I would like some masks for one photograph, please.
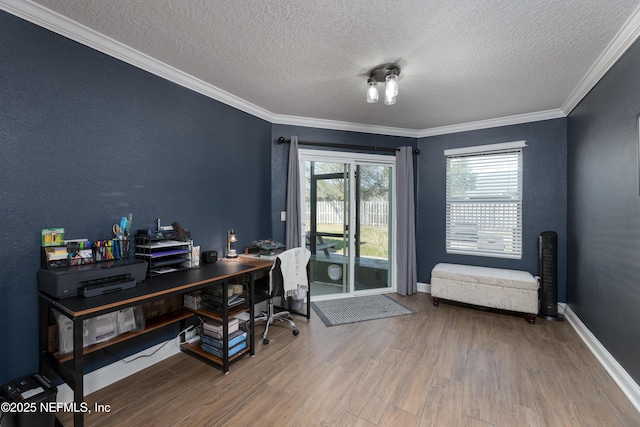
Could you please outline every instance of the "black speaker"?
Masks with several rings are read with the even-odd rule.
[[[218,255],[217,251],[206,251],[202,252],[202,259],[203,263],[214,263],[218,260]]]
[[[557,233],[550,231],[545,231],[539,235],[539,275],[540,279],[539,302],[539,317],[549,320],[563,320],[563,315],[558,313],[557,292]]]

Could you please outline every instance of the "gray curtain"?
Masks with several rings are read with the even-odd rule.
[[[396,155],[396,168],[397,236],[397,252],[396,256],[398,273],[397,292],[401,295],[409,295],[417,292],[417,275],[415,229],[414,184],[413,163],[413,147],[406,146],[400,148]]]
[[[300,183],[300,177],[298,153],[298,137],[292,135],[289,150],[287,185],[286,215],[285,232],[285,244],[287,249],[302,247],[301,236],[302,231],[301,216]]]

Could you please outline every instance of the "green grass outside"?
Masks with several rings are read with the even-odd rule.
[[[365,257],[369,257],[388,258],[388,231],[387,227],[361,226],[361,237],[360,256]],[[318,224],[318,232],[342,233],[344,227],[339,224]],[[332,250],[341,253],[343,249],[343,241],[341,238],[327,237],[323,237],[325,243],[335,243],[336,245]]]

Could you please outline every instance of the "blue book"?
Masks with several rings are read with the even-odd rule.
[[[201,343],[201,349],[222,359],[222,350],[208,345],[204,343]],[[245,340],[234,346],[236,347],[229,348],[228,355],[230,357],[236,354],[240,351],[246,348],[247,346],[246,340]]]
[[[241,330],[236,331],[229,334],[229,348],[231,348],[239,343],[244,340],[246,340],[246,332]],[[219,349],[223,349],[223,340],[216,339],[209,336],[203,334],[201,337],[201,341],[206,344],[214,347]]]

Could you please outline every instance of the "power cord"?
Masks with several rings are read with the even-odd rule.
[[[120,361],[124,363],[130,363],[138,359],[143,358],[150,357],[157,353],[161,349],[170,341],[167,341],[151,353],[149,354],[140,355],[132,359],[126,360],[126,359],[111,353],[105,347],[103,350],[105,354],[116,360]],[[198,316],[200,323],[199,325],[191,325],[179,332],[176,336],[172,341],[175,342],[178,347],[183,344],[189,343],[195,341],[180,341],[180,337],[184,334],[195,330],[200,327],[204,324],[204,320],[202,317]]]
[[[168,341],[164,343],[159,347],[151,353],[149,354],[140,355],[132,359],[126,360],[126,359],[111,353],[105,348],[103,350],[105,354],[115,359],[124,363],[130,363],[138,359],[143,358],[150,357],[154,355],[168,343]]]
[[[197,329],[197,326],[193,325],[191,325],[179,333],[176,337],[176,340],[178,340],[177,345],[180,346],[180,345],[190,343],[195,341],[192,341],[192,338],[187,339],[187,333],[193,331]],[[180,337],[184,334],[185,338],[185,341],[179,341]],[[199,335],[194,335],[197,336]]]

